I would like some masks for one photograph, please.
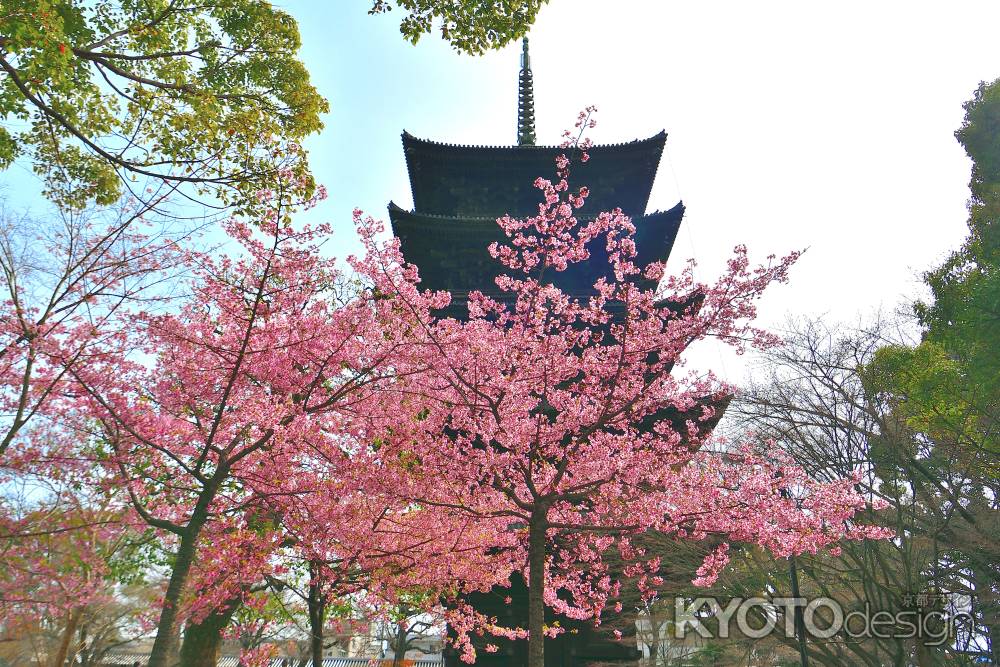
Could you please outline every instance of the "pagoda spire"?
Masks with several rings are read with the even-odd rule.
[[[521,69],[519,75],[518,108],[518,136],[517,141],[518,145],[535,145],[535,127],[533,89],[533,77],[530,65],[530,59],[528,47],[528,38],[524,37],[522,43]]]

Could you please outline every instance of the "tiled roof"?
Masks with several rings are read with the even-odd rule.
[[[464,297],[471,291],[479,290],[488,295],[502,298],[494,283],[494,277],[505,271],[502,265],[490,256],[487,246],[494,241],[505,243],[506,237],[495,221],[487,218],[465,218],[430,215],[404,210],[390,203],[389,214],[394,234],[398,237],[405,260],[417,265],[420,272],[421,288],[450,291],[453,303],[442,314],[463,319],[467,314]],[[671,208],[635,218],[637,255],[635,261],[640,267],[669,257],[684,214],[683,203]],[[601,239],[590,242],[591,260],[574,264],[566,270],[553,276],[554,285],[574,296],[585,297],[594,293],[593,284],[602,275],[608,273],[606,244]],[[656,285],[642,285],[647,289]]]
[[[423,214],[451,216],[496,218],[507,213],[515,216],[536,215],[541,194],[533,185],[537,177],[555,178],[555,157],[566,152],[573,160],[570,182],[573,188],[586,185],[591,193],[580,215],[585,217],[618,207],[630,215],[637,216],[645,212],[667,135],[663,132],[649,138],[622,144],[592,146],[587,151],[591,159],[585,163],[575,161],[573,151],[547,146],[522,146],[502,147],[450,145],[418,139],[407,133],[403,133],[403,146],[410,182],[414,210]]]

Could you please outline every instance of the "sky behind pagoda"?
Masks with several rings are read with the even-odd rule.
[[[530,33],[539,143],[554,143],[584,105],[599,106],[596,142],[622,142],[667,130],[669,137],[649,207],[666,209],[682,197],[688,211],[670,261],[675,268],[690,255],[698,260],[697,278],[711,278],[736,243],[747,243],[757,257],[808,247],[788,286],[777,287],[762,305],[762,320],[780,324],[788,314],[824,315],[850,323],[879,309],[890,311],[919,292],[919,275],[964,238],[969,161],[952,135],[978,82],[1000,77],[1000,55],[994,42],[1000,2],[721,2],[550,0]],[[458,55],[434,35],[411,47],[399,38],[396,15],[368,17],[365,2],[316,3],[303,1],[283,5],[301,22],[304,61],[333,108],[322,135],[308,142],[318,179],[329,187],[332,197],[316,214],[337,221],[341,244],[350,239],[349,212],[355,205],[383,218],[389,199],[408,209],[411,201],[399,134],[404,128],[419,137],[454,143],[509,144],[515,140],[518,45],[478,58]],[[718,366],[718,350],[702,351],[695,363]],[[727,356],[724,370],[733,380],[742,375],[742,365]]]
[[[649,207],[666,209],[682,198],[688,210],[670,260],[675,270],[690,256],[698,259],[697,279],[715,277],[733,246],[746,242],[755,258],[808,247],[787,285],[775,288],[761,305],[761,322],[780,325],[789,314],[827,316],[850,324],[881,309],[891,311],[920,293],[919,273],[939,261],[964,238],[970,162],[952,135],[978,82],[1000,77],[1000,57],[995,38],[1000,2],[843,1],[838,3],[650,0],[549,0],[530,33],[539,143],[555,143],[583,106],[599,106],[594,141],[616,143],[650,136],[665,128],[669,136]],[[383,219],[390,199],[406,209],[412,205],[399,133],[452,143],[504,145],[515,142],[519,43],[481,57],[460,56],[434,34],[412,47],[398,35],[399,11],[372,18],[366,14],[371,0],[280,0],[299,23],[303,42],[302,57],[318,89],[332,104],[323,132],[307,140],[316,179],[327,186],[331,198],[307,215],[332,221],[337,233],[328,246],[339,257],[358,250],[350,220],[355,206]],[[38,183],[23,160],[0,179],[4,194],[15,207],[40,208]],[[692,362],[739,380],[744,364],[710,345],[695,351]]]

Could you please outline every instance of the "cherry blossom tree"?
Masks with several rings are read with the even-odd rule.
[[[215,530],[222,522],[213,523],[210,551],[206,550],[192,573],[190,615],[198,621],[185,632],[184,647],[188,647],[190,631],[204,615],[215,623],[229,618],[240,602],[253,606],[252,592],[266,585],[276,596],[290,592],[305,604],[311,656],[321,662],[331,609],[341,615],[346,610],[380,622],[418,589],[430,589],[431,595],[453,584],[456,575],[467,578],[477,569],[490,566],[491,535],[470,531],[471,517],[453,517],[432,507],[416,508],[387,485],[400,461],[379,462],[377,451],[366,452],[362,446],[349,451],[312,442],[308,451],[298,453],[296,467],[287,469],[280,488],[273,487],[267,478],[252,481],[257,498],[245,530]],[[192,648],[184,665],[212,664],[203,640],[201,649]]]
[[[106,492],[128,509],[121,521],[135,523],[152,532],[170,564],[150,664],[163,665],[175,653],[179,629],[186,624],[180,658],[188,664],[210,664],[235,611],[255,605],[263,589],[281,581],[296,563],[314,565],[317,603],[363,590],[372,609],[392,603],[397,591],[430,579],[443,588],[455,573],[468,577],[489,545],[482,533],[476,542],[463,534],[467,524],[385,492],[376,470],[391,471],[406,461],[385,459],[372,444],[369,415],[391,415],[398,394],[409,394],[421,371],[414,352],[416,319],[362,273],[348,279],[319,248],[330,227],[298,229],[291,226],[289,193],[261,192],[260,203],[268,213],[253,225],[233,219],[224,227],[242,253],[236,256],[184,251],[178,264],[189,276],[186,295],[165,312],[132,310],[86,342],[86,363],[59,366],[61,387],[50,434],[60,436],[52,460],[69,461],[88,474],[82,483]],[[436,300],[429,298],[420,314],[426,319]],[[38,460],[37,450],[25,451],[22,460]],[[401,281],[413,279],[396,266]],[[315,610],[322,626],[322,603]]]
[[[32,502],[30,511],[21,516],[7,515],[0,524],[0,557],[5,562],[0,577],[0,609],[3,619],[2,627],[5,635],[14,635],[21,628],[34,626],[43,621],[60,628],[57,653],[64,658],[81,616],[88,605],[102,600],[109,595],[109,561],[121,536],[120,524],[104,514],[73,506],[76,499],[65,497],[57,504],[40,506]]]
[[[322,661],[326,627],[331,607],[346,605],[351,612],[378,620],[409,590],[434,578],[440,589],[452,581],[443,566],[448,563],[471,565],[485,566],[489,562],[484,556],[489,541],[474,542],[463,535],[463,530],[471,521],[454,522],[431,508],[423,510],[407,506],[397,495],[387,491],[368,471],[379,467],[371,461],[355,460],[343,464],[337,472],[330,470],[312,475],[313,492],[276,498],[286,538],[292,546],[285,555],[282,568],[286,574],[272,574],[267,578],[278,583],[277,588],[290,590],[305,603],[309,626],[310,653],[315,665]],[[352,466],[363,474],[344,474]]]
[[[161,536],[172,558],[149,665],[161,667],[172,653],[179,622],[190,616],[196,623],[271,570],[270,556],[280,544],[281,532],[269,526],[270,497],[296,495],[312,489],[298,488],[316,457],[329,461],[345,460],[352,446],[350,414],[379,409],[379,388],[399,376],[386,361],[409,337],[403,321],[369,290],[350,294],[332,259],[322,257],[318,243],[330,230],[325,226],[301,230],[291,227],[285,192],[263,192],[260,198],[269,211],[255,226],[231,219],[225,229],[243,250],[238,258],[187,252],[184,261],[192,277],[189,297],[177,311],[165,314],[139,312],[91,364],[70,371],[81,392],[80,407],[96,426],[90,437],[103,448],[107,483],[120,488],[138,517]],[[226,564],[225,585],[202,586],[191,577],[210,572],[220,563]]]
[[[0,556],[6,566],[0,576],[0,614],[8,624],[32,624],[40,619],[63,628],[57,655],[65,655],[77,621],[95,605],[104,604],[120,568],[121,555],[138,540],[117,497],[96,485],[89,469],[93,457],[78,439],[81,415],[73,409],[71,372],[90,363],[120,328],[124,311],[140,303],[149,308],[170,296],[163,282],[176,265],[179,227],[153,218],[149,208],[134,201],[113,206],[61,211],[42,216],[0,211],[0,340],[0,489]],[[170,193],[164,190],[149,193],[152,201],[164,202]]]
[[[360,223],[370,254],[384,266],[406,266],[404,271],[383,271],[372,261],[360,267],[420,323],[420,393],[400,396],[398,408],[380,424],[382,457],[409,463],[395,468],[394,488],[418,505],[476,519],[476,529],[494,534],[492,567],[460,581],[465,592],[507,585],[511,574],[520,572],[529,585],[528,627],[503,628],[455,599],[450,619],[465,661],[475,660],[470,631],[529,640],[529,667],[544,665],[544,636],[556,636],[563,629],[543,626],[545,607],[574,619],[598,619],[619,590],[602,558],[609,549],[617,549],[644,590],[656,587],[660,562],[637,551],[630,538],[650,529],[694,540],[718,535],[725,539],[698,570],[696,583],[710,584],[726,564],[729,540],[762,544],[779,556],[821,549],[843,538],[881,537],[882,531],[852,525],[850,518],[865,502],[850,479],[825,484],[811,480],[774,446],[706,447],[711,427],[730,389],[711,375],[678,372],[681,353],[692,343],[711,336],[742,349],[776,345],[778,339],[752,326],[756,300],[771,283],[784,282],[797,253],[752,269],[745,247],[737,247],[724,275],[711,285],[694,282],[690,266],[678,276],[664,278],[664,265],[635,266],[635,225],[619,210],[602,213],[588,222],[574,216],[588,196],[587,188],[569,189],[570,157],[557,158],[557,181],[535,180],[543,201],[536,217],[497,220],[510,242],[491,246],[490,252],[508,271],[495,281],[504,296],[470,295],[468,321],[427,319],[428,301],[439,306],[447,297],[420,292],[395,245],[380,251],[374,239],[380,228],[371,219]],[[589,296],[574,296],[558,287],[560,273],[588,260],[602,244],[609,258],[606,276],[597,279]],[[566,152],[587,161],[587,140],[566,142]],[[577,123],[581,131],[592,123],[584,113]]]

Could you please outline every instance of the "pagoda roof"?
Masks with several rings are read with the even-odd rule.
[[[518,145],[514,146],[460,145],[420,139],[404,131],[402,138],[415,211],[432,215],[496,218],[508,213],[517,216],[534,215],[541,200],[540,192],[533,185],[536,177],[555,179],[555,157],[571,151],[557,146]],[[591,193],[580,215],[585,217],[618,207],[634,218],[644,213],[666,140],[666,132],[662,131],[652,137],[625,143],[596,145],[587,150],[591,159],[586,163],[574,162],[571,166],[571,187],[587,186]]]
[[[423,288],[451,291],[453,297],[452,304],[443,314],[460,318],[466,315],[466,300],[469,291],[480,290],[487,294],[499,295],[493,280],[504,271],[503,266],[489,255],[488,247],[491,242],[507,242],[507,238],[494,218],[431,215],[402,209],[394,203],[389,204],[389,214],[394,234],[399,238],[404,259],[419,267]],[[633,218],[636,229],[637,264],[643,266],[652,262],[666,260],[674,243],[684,212],[683,204],[679,203],[667,211],[659,211]],[[604,242],[597,238],[590,246],[591,259],[571,266],[555,276],[554,284],[571,294],[583,296],[594,293],[592,287],[598,278],[610,272]]]

